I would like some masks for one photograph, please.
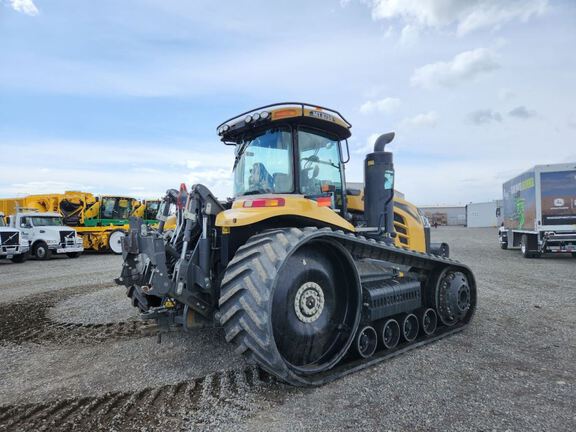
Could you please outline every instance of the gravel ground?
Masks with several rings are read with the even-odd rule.
[[[27,295],[60,290],[64,288],[105,284],[114,285],[113,279],[119,276],[122,262],[121,256],[104,254],[97,254],[88,252],[75,259],[59,256],[47,261],[40,261],[32,259],[22,264],[15,264],[8,260],[0,260],[0,303],[7,303]]]
[[[133,307],[130,301],[127,301],[124,287],[114,286],[91,293],[75,296],[60,302],[50,309],[48,313],[49,319],[59,322],[90,324],[101,324],[139,319],[138,309]],[[93,307],[87,308],[88,303]]]
[[[440,228],[433,231],[433,241],[448,241],[452,256],[473,267],[479,289],[479,303],[476,316],[466,331],[316,389],[290,388],[256,372],[230,349],[219,330],[204,330],[189,334],[167,334],[159,346],[151,335],[97,344],[0,343],[0,430],[36,430],[21,419],[50,416],[53,426],[75,424],[78,430],[200,430],[247,431],[251,430],[292,431],[342,430],[441,431],[571,431],[576,429],[576,260],[563,256],[526,260],[516,251],[499,249],[495,229]],[[78,259],[0,265],[0,304],[34,297],[38,292],[56,296],[65,287],[66,292],[47,313],[50,318],[67,322],[100,323],[134,319],[133,311],[126,307],[122,289],[109,283],[119,270],[120,257],[87,254]],[[72,415],[61,407],[87,404],[94,407],[93,416],[111,422],[94,424],[80,416],[79,423],[71,423]],[[148,388],[156,389],[149,405],[152,417],[141,417],[135,422],[133,406]],[[105,403],[110,392],[125,392]],[[163,418],[167,406],[179,408]],[[20,412],[18,403],[33,404]],[[59,403],[62,398],[70,398],[69,402]],[[92,407],[81,412],[91,414]]]

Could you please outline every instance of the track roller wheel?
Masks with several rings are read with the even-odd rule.
[[[382,326],[381,333],[382,342],[385,348],[390,349],[396,347],[400,339],[400,327],[398,323],[395,319],[388,319]]]
[[[436,289],[435,298],[438,314],[442,323],[448,326],[452,326],[464,319],[475,302],[475,294],[467,277],[464,273],[447,268],[441,272],[437,282]]]
[[[376,350],[378,337],[375,329],[371,326],[363,326],[358,332],[355,339],[355,345],[357,353],[363,358],[368,358],[372,356]]]
[[[430,309],[425,310],[422,316],[422,328],[425,334],[429,336],[433,334],[436,330],[437,326],[437,315],[434,309],[428,308]]]
[[[313,385],[322,380],[322,373],[331,369],[343,358],[352,344],[358,328],[361,310],[361,294],[360,281],[351,256],[347,250],[338,243],[322,237],[322,230],[290,228],[271,231],[253,236],[244,246],[240,247],[228,266],[221,285],[220,310],[220,320],[225,330],[226,340],[235,344],[238,352],[259,363],[262,368],[293,385]]]
[[[404,317],[402,324],[402,330],[404,339],[408,342],[412,342],[418,336],[419,328],[419,323],[417,317],[413,314],[409,314]]]

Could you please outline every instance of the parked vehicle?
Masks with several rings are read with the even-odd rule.
[[[73,191],[67,191],[62,194],[56,193],[29,195],[24,197],[0,199],[0,211],[10,214],[14,212],[19,208],[33,209],[40,212],[56,212],[63,217],[64,225],[71,227],[82,237],[84,248],[99,251],[110,251],[118,255],[122,252],[121,241],[128,229],[128,221],[131,216],[143,218],[146,224],[155,224],[159,204],[159,200],[139,201],[132,197],[116,196],[112,195],[96,196],[89,192]]]
[[[576,258],[576,162],[565,164],[538,165],[503,184],[503,223],[499,230],[499,241],[502,249],[519,248],[525,258],[538,257],[545,253],[570,253]]]
[[[394,133],[380,135],[364,161],[364,191],[346,189],[344,170],[349,158],[348,143],[351,126],[338,111],[302,103],[279,103],[251,110],[227,120],[217,128],[222,143],[235,147],[234,180],[234,199],[221,202],[201,184],[168,190],[159,214],[157,227],[145,225],[142,219],[131,219],[130,230],[122,242],[124,263],[117,283],[124,285],[133,305],[142,310],[144,319],[155,319],[161,332],[180,326],[189,329],[221,325],[227,341],[235,344],[236,350],[271,374],[291,384],[304,386],[319,385],[461,331],[469,325],[476,308],[476,283],[470,267],[443,256],[430,246],[428,227],[415,206],[395,196],[393,154],[384,148],[392,141]],[[170,208],[176,208],[176,227],[167,233],[166,224]]]
[[[0,259],[9,259],[16,263],[24,263],[28,257],[29,251],[29,242],[24,236],[22,232],[18,229],[7,226],[4,214],[0,212]]]
[[[77,258],[84,251],[82,238],[78,236],[77,232],[73,229],[64,225],[62,216],[58,213],[52,212],[20,211],[10,217],[10,226],[20,230],[29,243],[32,255],[41,260],[48,259],[54,254],[65,254],[71,258]]]

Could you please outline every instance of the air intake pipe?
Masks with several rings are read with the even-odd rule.
[[[378,227],[382,232],[391,234],[394,233],[393,221],[394,197],[394,176],[393,153],[384,151],[386,145],[393,140],[395,135],[393,131],[379,136],[374,145],[374,152],[366,155],[364,166],[364,210],[366,222],[368,227]]]

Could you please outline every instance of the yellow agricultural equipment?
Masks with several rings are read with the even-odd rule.
[[[158,201],[154,202],[142,203],[131,197],[114,196],[96,196],[91,193],[75,191],[68,191],[62,194],[30,195],[26,197],[0,200],[0,210],[7,214],[14,214],[17,208],[33,209],[42,212],[58,212],[63,216],[64,224],[75,228],[83,240],[84,248],[100,251],[109,250],[117,254],[121,253],[121,241],[128,229],[128,218],[134,215],[148,217],[152,215],[154,206],[158,206]],[[153,222],[147,219],[146,223]]]
[[[234,199],[220,203],[205,186],[195,185],[189,190],[169,190],[164,200],[157,229],[132,219],[130,232],[123,240],[124,265],[118,283],[125,285],[134,305],[144,312],[143,318],[156,319],[161,326],[180,325],[186,329],[222,325],[227,341],[235,345],[237,351],[281,379],[296,385],[318,385],[465,329],[475,312],[477,295],[475,279],[469,267],[447,257],[431,245],[426,220],[413,205],[394,196],[394,169],[392,153],[384,150],[394,134],[381,135],[364,161],[364,190],[347,190],[344,172],[351,126],[338,111],[303,103],[284,103],[265,106],[229,119],[217,128],[222,142],[235,148],[234,179]],[[176,228],[166,231],[164,221],[171,206],[176,207]]]

